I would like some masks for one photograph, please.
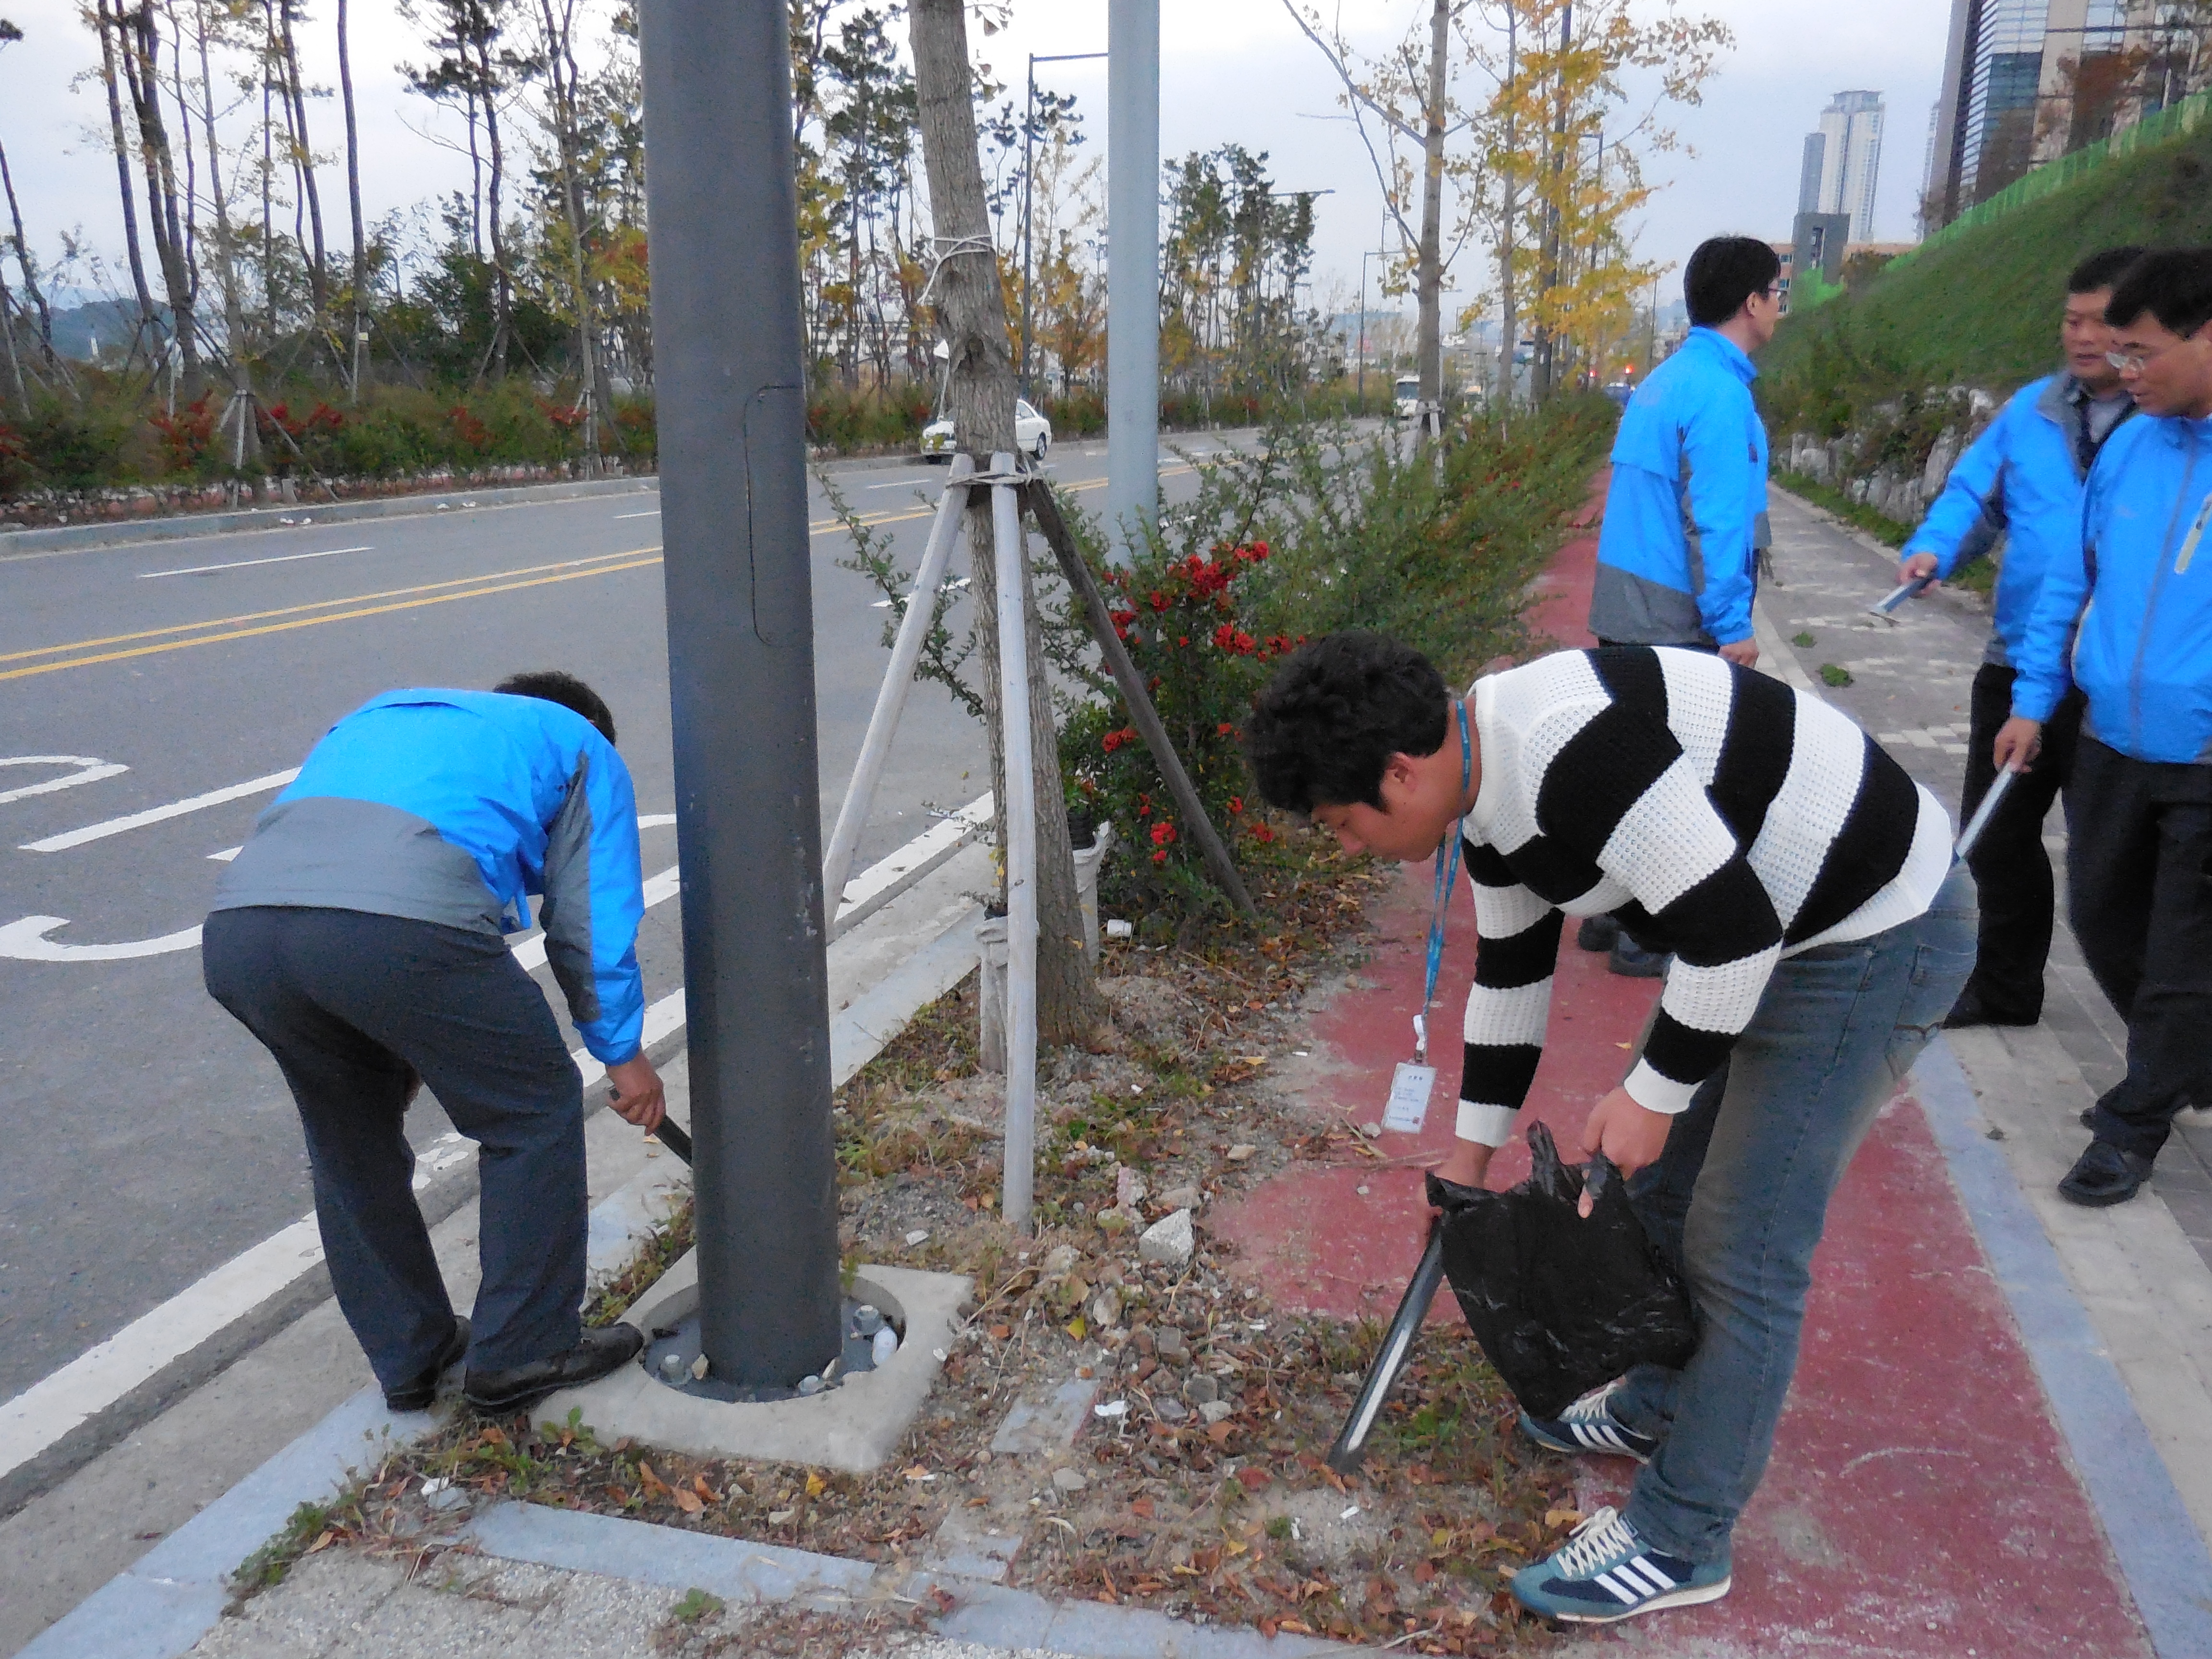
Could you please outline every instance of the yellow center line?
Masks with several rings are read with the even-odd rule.
[[[495,572],[396,589],[0,654],[0,664],[113,645],[130,647],[0,671],[0,681],[218,643],[653,566],[662,562],[659,546]],[[934,506],[862,519],[868,526],[933,516]],[[842,520],[810,526],[811,534],[833,533],[846,528]],[[1104,488],[1103,479],[1066,486],[1070,493]],[[1162,477],[1192,470],[1187,467],[1164,470]],[[495,579],[510,576],[531,578],[505,582]],[[356,606],[334,611],[332,606]]]
[[[0,672],[0,681],[139,657],[425,606],[657,565],[663,562],[658,554],[625,564],[605,565],[589,569],[572,569],[559,574],[503,583],[317,617],[296,617],[293,620],[37,665]]]
[[[218,628],[375,600],[398,598],[512,576],[526,576],[638,556],[659,550],[657,545],[583,558],[475,574],[467,577],[260,611],[0,654],[0,663],[193,632],[204,629]]]

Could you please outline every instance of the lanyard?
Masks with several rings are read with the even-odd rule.
[[[1450,833],[1449,852],[1438,860],[1427,951],[1425,989],[1421,1009],[1413,1018],[1418,1062],[1425,1065],[1427,1059],[1426,1011],[1432,1003],[1442,963],[1449,901],[1455,885],[1463,830],[1463,818],[1455,821]],[[1462,758],[1461,793],[1463,798],[1471,782],[1471,740],[1463,698],[1455,702]]]

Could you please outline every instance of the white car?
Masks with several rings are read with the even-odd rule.
[[[1418,377],[1403,377],[1395,382],[1392,418],[1399,420],[1412,420],[1419,416],[1420,409],[1420,382]]]
[[[1018,446],[1042,464],[1051,445],[1053,434],[1049,422],[1024,400],[1017,398],[1016,428]],[[919,448],[925,459],[933,460],[949,459],[954,446],[954,423],[949,417],[933,422],[922,429]]]

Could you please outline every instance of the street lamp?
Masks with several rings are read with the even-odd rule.
[[[1360,305],[1356,379],[1356,396],[1358,406],[1364,413],[1364,392],[1366,349],[1365,325],[1367,315],[1365,297],[1367,261],[1373,258],[1391,258],[1393,250],[1364,250],[1361,256]]]
[[[1024,152],[1023,216],[1023,285],[1019,377],[1024,398],[1035,401],[1030,376],[1033,259],[1033,185],[1036,69],[1039,63],[1086,60],[1106,58],[1105,52],[1074,54],[1030,54],[1024,130]]]

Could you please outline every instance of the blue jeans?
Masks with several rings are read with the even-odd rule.
[[[1977,911],[1972,877],[1955,866],[1926,914],[1867,939],[1816,947],[1781,962],[1727,1066],[1707,1081],[1672,1128],[1662,1158],[1632,1179],[1629,1192],[1652,1238],[1678,1262],[1692,1296],[1701,1336],[1698,1349],[1680,1371],[1648,1365],[1633,1370],[1609,1405],[1622,1423],[1662,1443],[1637,1481],[1625,1514],[1642,1538],[1661,1551],[1704,1564],[1728,1561],[1732,1529],[1762,1478],[1797,1359],[1812,1264],[1831,1194],[1882,1107],[1954,1005],[1976,961]]]

